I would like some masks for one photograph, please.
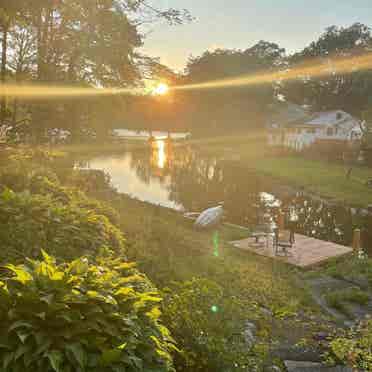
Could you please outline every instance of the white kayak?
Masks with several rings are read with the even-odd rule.
[[[202,228],[206,228],[218,225],[221,222],[224,211],[222,206],[218,206],[218,207],[211,208],[206,210],[202,212],[196,220],[194,224],[195,227]]]

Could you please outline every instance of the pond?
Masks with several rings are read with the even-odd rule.
[[[90,159],[84,164],[85,168],[102,170],[110,175],[112,184],[119,192],[125,193],[141,200],[181,211],[196,212],[223,202],[227,220],[232,223],[248,226],[259,224],[262,220],[274,218],[280,208],[289,211],[296,219],[297,232],[346,245],[351,245],[353,228],[362,228],[364,246],[370,251],[372,247],[372,216],[364,210],[353,209],[343,205],[332,204],[281,184],[257,172],[248,170],[234,161],[228,161],[211,156],[204,156],[186,147],[175,147],[170,140],[156,140],[145,150],[137,150],[118,155],[94,157]]]

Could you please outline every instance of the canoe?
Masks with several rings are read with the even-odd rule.
[[[202,212],[196,220],[194,224],[195,227],[204,229],[218,225],[221,221],[223,216],[224,211],[222,206],[217,206],[219,207],[210,208]]]

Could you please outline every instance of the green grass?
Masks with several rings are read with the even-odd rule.
[[[357,288],[345,288],[347,289],[338,290],[333,292],[326,295],[326,300],[328,305],[339,311],[347,316],[350,316],[350,312],[348,308],[348,303],[357,304],[361,306],[367,305],[370,299],[368,293]]]
[[[339,202],[344,202],[350,205],[361,206],[365,207],[369,204],[372,204],[372,190],[366,186],[366,181],[372,177],[372,169],[365,167],[358,166],[354,167],[350,179],[346,179],[346,174],[347,168],[341,164],[332,163],[320,160],[311,160],[303,158],[299,155],[287,156],[273,156],[271,150],[265,143],[265,138],[263,134],[257,133],[253,135],[246,135],[195,140],[190,142],[197,150],[225,158],[239,159],[240,163],[248,168],[253,169],[273,177],[291,186],[303,188],[310,193],[328,199]]]
[[[362,205],[366,206],[372,202],[372,190],[366,186],[366,181],[372,177],[372,170],[365,167],[358,167],[354,168],[350,179],[345,179],[346,169],[343,165],[327,163],[323,161],[313,160],[291,157],[276,158],[270,157],[265,157],[255,162],[254,167],[258,170],[286,181],[295,186],[303,187],[311,193],[330,199],[338,201],[343,201],[353,205]]]
[[[185,219],[179,213],[163,208],[150,205],[123,195],[118,195],[113,204],[121,216],[120,225],[127,238],[129,258],[138,262],[139,268],[143,271],[160,287],[167,283],[170,279],[179,281],[188,280],[194,277],[205,277],[215,281],[230,291],[233,295],[248,299],[278,313],[296,311],[302,308],[314,310],[313,304],[308,293],[295,278],[298,274],[295,270],[286,265],[262,256],[240,251],[227,242],[244,238],[250,235],[246,231],[228,226],[222,226],[218,230],[198,231],[192,227],[192,222]],[[217,249],[213,242],[216,231],[218,232],[219,242]]]

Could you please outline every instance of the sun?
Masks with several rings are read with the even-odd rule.
[[[169,86],[167,84],[163,83],[159,83],[154,89],[153,92],[154,95],[164,95],[168,93],[169,91]]]

